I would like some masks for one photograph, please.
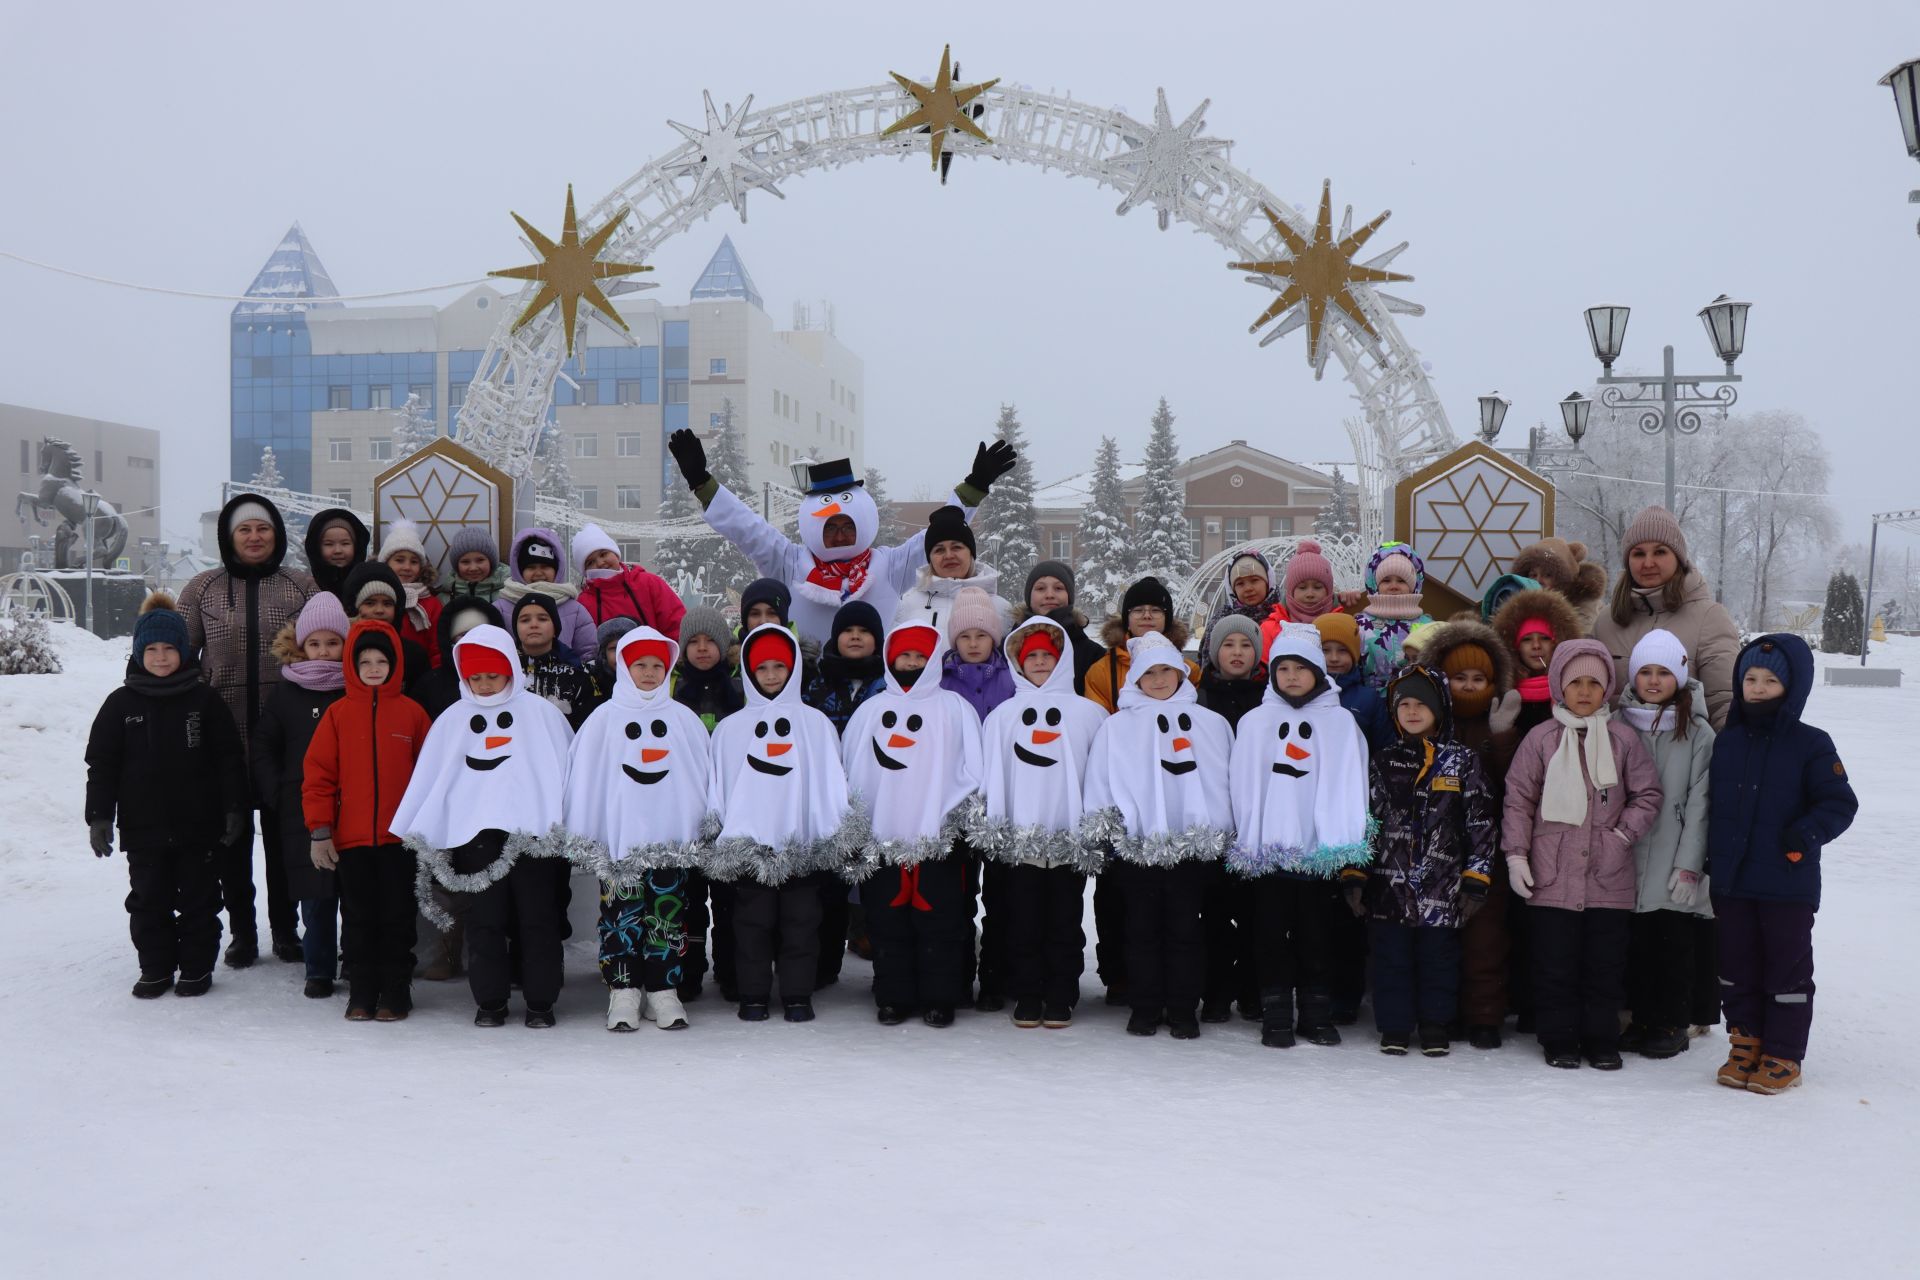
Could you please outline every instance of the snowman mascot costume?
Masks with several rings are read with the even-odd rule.
[[[667,445],[691,491],[701,500],[709,526],[740,548],[763,576],[786,582],[793,597],[792,621],[802,636],[823,647],[831,638],[832,617],[843,604],[856,599],[870,603],[883,619],[893,617],[901,593],[913,585],[926,561],[924,543],[919,536],[891,547],[874,548],[879,511],[846,459],[811,465],[798,519],[802,544],[794,543],[710,475],[703,443],[693,431],[681,428],[670,435]],[[994,482],[1016,466],[1017,452],[1004,441],[979,445],[971,471],[955,489],[950,504],[964,508],[969,519]]]

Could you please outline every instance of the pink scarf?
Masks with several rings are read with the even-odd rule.
[[[283,665],[281,672],[284,678],[305,689],[316,692],[344,689],[344,666],[341,661],[303,660]]]
[[[1524,702],[1541,703],[1550,701],[1550,692],[1547,675],[1543,673],[1522,678],[1516,686]]]
[[[1424,611],[1421,595],[1413,594],[1401,594],[1386,595],[1375,593],[1370,595],[1366,612],[1373,617],[1396,621],[1409,621],[1420,618]]]
[[[1293,621],[1310,624],[1319,617],[1338,610],[1337,600],[1330,589],[1317,608],[1311,610],[1290,596],[1286,603],[1287,616]]]

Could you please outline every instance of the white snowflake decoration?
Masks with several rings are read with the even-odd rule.
[[[1134,170],[1134,185],[1115,211],[1122,216],[1141,203],[1150,203],[1156,208],[1160,230],[1167,230],[1173,217],[1191,200],[1194,186],[1203,179],[1212,180],[1218,160],[1231,144],[1230,140],[1199,136],[1210,100],[1204,100],[1181,124],[1174,126],[1163,87],[1157,91],[1153,128],[1132,149],[1113,155],[1110,163]]]
[[[748,190],[758,187],[784,200],[784,194],[776,188],[774,176],[754,154],[760,146],[780,136],[777,128],[749,129],[745,127],[753,95],[748,95],[737,111],[728,103],[724,116],[716,109],[710,92],[703,91],[707,129],[702,130],[669,120],[668,124],[699,149],[699,156],[666,167],[673,176],[693,176],[697,181],[689,203],[699,204],[710,187],[717,187],[737,212],[743,224],[746,220],[745,201]]]

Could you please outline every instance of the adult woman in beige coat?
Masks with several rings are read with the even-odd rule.
[[[1614,589],[1609,609],[1600,613],[1592,637],[1606,645],[1618,669],[1624,669],[1636,643],[1656,627],[1673,633],[1686,648],[1693,674],[1705,690],[1708,718],[1715,731],[1723,729],[1733,694],[1733,673],[1740,640],[1739,631],[1726,609],[1714,599],[1711,587],[1691,564],[1686,541],[1676,518],[1663,507],[1652,506],[1637,514],[1621,538],[1625,571]]]

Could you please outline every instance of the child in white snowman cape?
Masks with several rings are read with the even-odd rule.
[[[565,827],[590,846],[586,857],[599,877],[599,966],[609,992],[607,1024],[610,1031],[634,1031],[644,1015],[663,1029],[683,1029],[688,1022],[677,992],[687,948],[686,918],[690,904],[689,879],[704,860],[712,770],[710,736],[700,716],[673,699],[668,677],[679,657],[679,644],[648,625],[621,636],[616,650],[610,699],[590,715],[572,743],[565,806]]]

